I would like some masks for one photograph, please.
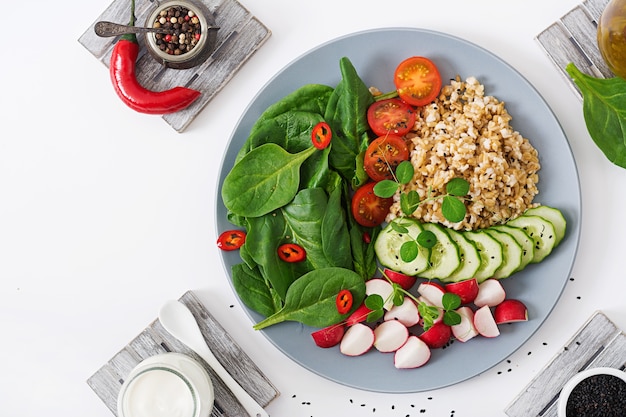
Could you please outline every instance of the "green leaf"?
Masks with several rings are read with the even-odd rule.
[[[432,232],[428,230],[421,231],[417,238],[417,243],[421,246],[427,248],[431,248],[436,244],[437,240],[436,235]]]
[[[402,261],[407,262],[411,262],[417,258],[419,251],[418,245],[416,241],[410,240],[411,241],[404,242],[401,246],[400,250],[400,254]]]
[[[452,326],[460,324],[461,320],[461,318],[460,314],[455,311],[446,311],[444,314],[443,320],[444,324],[449,325],[447,326]]]
[[[376,183],[373,189],[375,195],[381,198],[388,198],[392,197],[399,188],[399,184],[394,181],[390,180],[383,180]]]
[[[280,299],[274,295],[272,290],[268,284],[264,279],[257,268],[251,269],[246,264],[242,263],[234,265],[231,269],[233,286],[242,302],[248,307],[264,316],[268,316],[273,314],[281,308]]]
[[[389,232],[393,231],[394,232],[402,234],[404,234],[408,233],[408,228],[406,227],[398,221],[392,221],[391,225],[391,229]]]
[[[601,79],[592,77],[581,72],[574,64],[570,63],[565,68],[580,90],[583,96],[583,113],[587,129],[594,142],[605,155],[609,161],[622,168],[626,168],[626,80],[617,77],[608,79]]]
[[[394,283],[392,284],[393,288],[393,303],[395,306],[399,306],[403,304],[404,302],[404,292],[402,288],[399,284]]]
[[[451,195],[461,197],[466,195],[469,193],[470,185],[468,181],[462,178],[457,177],[450,180],[446,185],[446,192]]]
[[[382,309],[377,309],[379,310],[374,310],[369,313],[368,313],[366,321],[369,322],[373,322],[378,320],[383,317],[384,313],[384,310]]]
[[[371,294],[366,297],[365,302],[366,307],[370,309],[371,310],[375,310],[382,309],[384,305],[384,301],[381,295],[377,294]]]
[[[416,190],[412,190],[407,193],[402,193],[400,196],[400,202],[401,208],[403,213],[408,216],[415,212],[418,207],[420,203],[420,199],[419,195]]]
[[[296,321],[308,326],[317,327],[325,327],[339,322],[346,318],[348,314],[340,315],[336,307],[336,297],[340,290],[347,289],[352,293],[355,305],[359,305],[365,297],[365,284],[360,275],[353,271],[348,269],[334,267],[330,268],[317,269],[307,273],[294,282],[288,289],[284,305],[282,309],[253,326],[256,331],[285,321]]]
[[[459,222],[463,220],[466,214],[466,208],[464,203],[459,199],[455,197],[449,196],[444,196],[442,203],[442,208],[441,206],[442,213],[446,219],[453,223]]]
[[[303,162],[317,150],[313,146],[296,154],[289,153],[280,146],[273,143],[267,143],[251,150],[238,162],[234,166],[225,179],[222,188],[222,198],[227,209],[238,215],[248,217],[258,217],[266,214],[290,202],[298,192],[300,181],[300,168]]]
[[[444,309],[447,310],[454,310],[460,307],[461,305],[461,298],[457,294],[446,292],[442,297],[442,304]]]
[[[395,172],[397,180],[401,184],[408,184],[412,180],[414,173],[414,167],[410,161],[402,161],[397,167]]]

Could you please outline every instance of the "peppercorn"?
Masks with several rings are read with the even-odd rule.
[[[153,23],[153,27],[158,28],[164,28],[172,31],[170,34],[164,35],[155,34],[156,44],[160,50],[173,55],[182,55],[192,50],[196,46],[201,35],[201,26],[200,21],[194,12],[182,6],[172,6],[167,9],[160,12]]]

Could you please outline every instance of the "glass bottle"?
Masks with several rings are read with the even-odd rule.
[[[597,40],[599,49],[604,60],[613,73],[618,76],[626,79],[626,0],[611,0],[605,8],[598,23]]]

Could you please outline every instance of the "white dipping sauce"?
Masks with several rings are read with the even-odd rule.
[[[118,398],[118,417],[209,417],[214,403],[214,396],[213,387],[209,376],[205,369],[197,362],[188,356],[177,353],[163,353],[145,359],[141,362],[131,371],[122,385]]]
[[[187,382],[178,375],[169,370],[151,369],[140,374],[132,380],[128,387],[127,393],[126,416],[131,417],[194,417],[196,407],[195,399]]]

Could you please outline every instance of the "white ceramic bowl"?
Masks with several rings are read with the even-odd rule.
[[[626,383],[626,373],[616,368],[604,367],[598,367],[594,368],[589,368],[576,374],[565,384],[559,396],[558,405],[558,417],[567,417],[566,412],[566,408],[568,400],[572,391],[580,382],[589,377],[596,375],[610,375],[615,376],[621,379]]]
[[[118,398],[117,409],[119,417],[169,417],[173,415],[184,417],[208,417],[212,410],[214,402],[214,394],[212,382],[206,370],[197,362],[188,356],[177,353],[165,353],[150,357],[139,363],[129,374],[122,385]]]

